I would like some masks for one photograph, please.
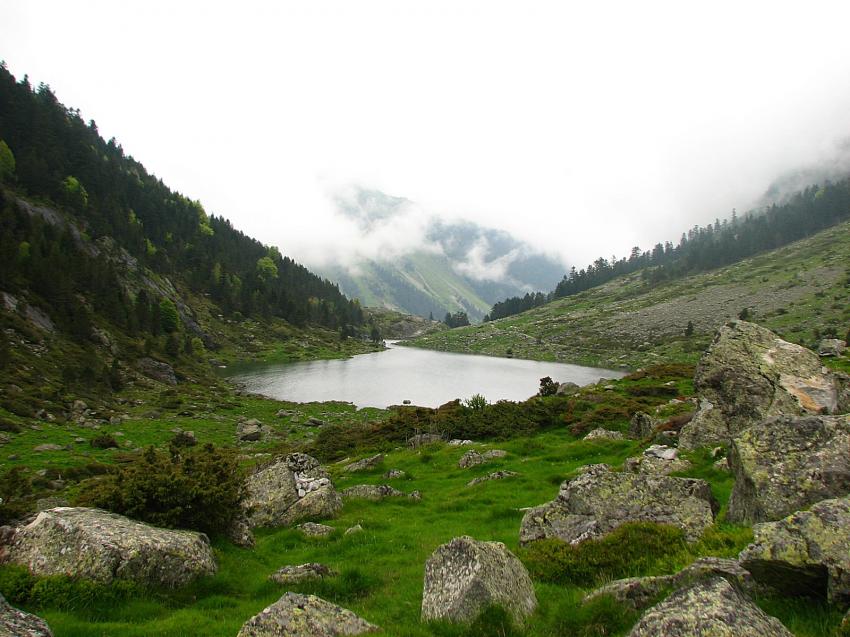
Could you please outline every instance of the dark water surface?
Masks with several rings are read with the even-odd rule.
[[[388,342],[389,349],[383,352],[359,355],[345,360],[328,360],[278,364],[257,364],[235,368],[227,374],[251,392],[282,400],[301,402],[340,400],[351,402],[360,407],[386,407],[409,399],[415,405],[435,407],[457,398],[465,399],[475,394],[483,394],[490,403],[504,399],[518,401],[524,400],[538,392],[540,378],[547,376],[558,382],[571,381],[581,386],[605,378],[620,378],[625,374],[617,371],[566,364],[440,352],[410,347],[395,346],[393,342]]]

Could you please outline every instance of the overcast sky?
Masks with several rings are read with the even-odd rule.
[[[850,135],[850,5],[845,2],[555,2],[373,1],[235,2],[56,2],[5,0],[0,5],[0,56],[16,76],[49,84],[62,102],[79,110],[165,182],[265,242],[310,264],[356,239],[351,226],[333,219],[336,194],[356,185],[411,199],[423,213],[466,218],[508,231],[579,266],[600,255],[626,255],[630,247],[678,237],[683,229],[747,207],[781,172],[830,157],[837,141]]]

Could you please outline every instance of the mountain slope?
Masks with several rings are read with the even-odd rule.
[[[815,345],[820,337],[831,336],[846,337],[850,322],[850,223],[842,223],[809,238],[717,270],[652,286],[637,272],[567,298],[559,299],[524,313],[477,326],[451,330],[410,341],[410,345],[442,350],[609,366],[640,367],[660,358],[695,361],[717,327],[743,313],[792,341]],[[693,335],[686,336],[689,322],[693,327]]]

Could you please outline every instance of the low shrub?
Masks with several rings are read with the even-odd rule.
[[[20,433],[21,429],[18,424],[10,420],[4,418],[0,418],[0,431],[14,433]]]
[[[90,445],[94,448],[99,449],[116,448],[120,447],[118,443],[112,435],[106,434],[101,434],[90,440]]]

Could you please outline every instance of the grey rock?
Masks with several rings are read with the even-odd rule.
[[[822,357],[838,357],[843,355],[847,347],[846,341],[839,339],[824,339],[819,343],[818,350],[818,354]]]
[[[575,383],[567,381],[559,384],[556,391],[556,395],[571,395],[581,388]]]
[[[473,486],[487,481],[504,479],[519,475],[515,472],[507,470],[500,470],[481,477],[475,478],[466,484],[469,486]]]
[[[651,436],[657,424],[654,418],[648,414],[639,411],[633,414],[629,424],[628,433],[629,438],[641,440]]]
[[[645,450],[641,456],[627,459],[624,463],[624,470],[635,473],[641,473],[667,475],[674,472],[680,472],[688,470],[692,466],[690,462],[678,456],[678,449],[664,445],[652,445]]]
[[[699,582],[675,592],[664,601],[648,610],[630,632],[628,637],[733,637],[793,637],[791,633],[776,619],[766,614],[737,590],[725,579],[718,577]]]
[[[323,427],[327,425],[327,422],[315,417],[310,417],[305,424],[309,426],[318,427]]]
[[[356,472],[370,470],[375,468],[381,464],[384,460],[384,454],[377,454],[372,456],[350,464],[344,467],[344,471],[351,472]]]
[[[161,529],[98,509],[60,507],[41,512],[27,523],[12,530],[7,542],[0,549],[0,562],[25,565],[36,575],[69,575],[109,584],[114,580],[129,580],[143,584],[171,587],[183,586],[201,575],[216,573],[216,564],[208,538],[204,534],[187,531]]]
[[[736,479],[730,499],[727,519],[736,522],[752,522],[776,520],[821,500],[850,494],[850,415],[839,416],[777,417],[759,423],[742,432],[733,440],[729,453],[729,462]]]
[[[265,433],[263,424],[258,419],[250,419],[238,422],[237,425],[237,438],[243,442],[258,441],[262,439]]]
[[[731,468],[728,459],[724,457],[725,458],[720,458],[714,462],[712,466],[716,471],[727,472],[731,472]]]
[[[458,462],[458,466],[461,468],[470,468],[484,463],[490,460],[504,457],[508,454],[503,450],[491,450],[481,453],[475,450],[470,450],[465,453]]]
[[[306,522],[296,526],[296,528],[309,537],[325,537],[333,533],[335,529],[328,525],[321,524],[310,522]]]
[[[0,636],[5,637],[54,637],[48,625],[43,619],[15,608],[8,604],[2,594],[0,594]]]
[[[62,446],[57,444],[49,443],[45,443],[47,444],[42,444],[37,446],[33,448],[33,451],[37,452],[56,451],[60,451],[66,449]]]
[[[136,366],[139,371],[144,375],[152,379],[167,385],[177,385],[177,379],[174,370],[169,364],[146,357],[137,361]]]
[[[275,414],[277,418],[290,418],[296,416],[298,412],[291,410],[284,409],[280,409]]]
[[[741,565],[750,571],[758,582],[768,585],[788,595],[816,595],[845,607],[850,605],[850,497],[822,501],[812,506],[810,510],[797,512],[779,521],[756,524],[754,528],[754,542],[740,554]]]
[[[253,617],[242,626],[237,637],[334,637],[364,634],[379,631],[378,627],[367,622],[352,612],[312,595],[304,595],[288,592],[276,602]]]
[[[428,445],[443,442],[442,435],[429,433],[424,433],[422,434],[418,434],[413,436],[407,440],[407,445],[411,448],[417,448]]]
[[[364,485],[355,485],[346,489],[341,492],[342,497],[356,499],[365,499],[377,501],[390,497],[405,497],[403,492],[389,485]]]
[[[745,429],[768,418],[781,415],[829,414],[838,411],[841,400],[841,385],[837,376],[822,366],[818,356],[806,348],[780,339],[776,334],[755,324],[739,321],[727,324],[719,330],[712,344],[697,366],[694,381],[695,390],[702,399],[700,406],[690,423],[684,426],[680,435],[680,446],[685,449],[723,444]]]
[[[584,440],[621,440],[624,439],[623,433],[602,428],[594,429],[584,436]]]
[[[250,527],[245,519],[240,517],[233,521],[227,531],[227,536],[234,545],[246,548],[252,548],[256,545],[255,538]]]
[[[696,541],[705,529],[712,524],[717,507],[708,484],[703,480],[646,474],[612,472],[607,465],[590,465],[583,468],[577,477],[562,483],[559,494],[555,500],[527,511],[521,523],[520,544],[552,537],[573,544],[605,535],[626,522],[649,522],[674,525],[682,529],[688,541]]]
[[[284,566],[268,577],[270,580],[276,583],[284,585],[290,585],[302,583],[308,581],[315,581],[336,576],[338,573],[327,566],[319,563],[308,563],[299,565],[290,565]]]
[[[466,439],[451,439],[447,444],[454,447],[457,446],[466,446],[470,445],[475,444],[474,441]]]
[[[495,604],[501,606],[520,624],[535,611],[537,601],[529,574],[522,563],[501,542],[483,542],[464,536],[452,540],[436,549],[426,562],[421,617],[423,621],[443,620],[454,622],[471,622],[487,607]]]
[[[405,471],[397,469],[391,469],[382,476],[387,479],[399,479],[404,478],[408,475]]]
[[[359,524],[357,524],[353,526],[348,528],[344,533],[345,536],[360,533],[364,531],[363,527]]]

